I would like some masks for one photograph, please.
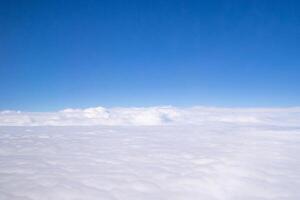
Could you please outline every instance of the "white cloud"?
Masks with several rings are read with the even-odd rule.
[[[208,123],[231,123],[252,124],[275,125],[289,125],[296,126],[300,124],[300,107],[284,108],[226,108],[204,107],[197,107],[181,108],[169,106],[163,106],[159,107],[131,107],[127,108],[123,107],[115,108],[108,108],[100,107],[81,109],[73,109],[69,108],[56,112],[31,112],[9,111],[4,111],[0,112],[0,126],[21,126],[25,125],[32,126],[55,126],[78,125],[184,125],[189,124],[200,125]]]

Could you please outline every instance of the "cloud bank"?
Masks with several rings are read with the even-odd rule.
[[[169,106],[161,106],[159,107],[135,107],[123,108],[125,107],[110,108],[98,107],[82,109],[66,109],[56,112],[32,112],[10,111],[0,111],[0,126],[76,126],[99,125],[106,125],[110,126],[121,125],[144,126],[153,125],[200,125],[210,123],[230,123],[272,125],[277,125],[300,126],[300,107],[284,108],[226,108],[204,107],[197,107],[181,108]]]

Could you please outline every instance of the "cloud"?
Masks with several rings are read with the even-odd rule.
[[[116,125],[131,125],[135,126],[144,125],[148,126],[149,125],[201,125],[209,123],[231,123],[273,125],[281,125],[298,126],[300,123],[300,107],[284,108],[227,108],[205,107],[197,107],[181,108],[169,106],[161,106],[159,107],[124,107],[110,108],[98,107],[82,109],[74,109],[70,108],[55,112],[31,112],[9,111],[4,111],[0,112],[0,126],[67,126],[102,125],[107,125],[111,126]]]

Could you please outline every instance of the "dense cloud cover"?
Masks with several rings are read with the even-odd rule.
[[[114,126],[96,127],[92,126],[72,127],[48,127],[44,126],[34,127],[0,127],[0,200],[6,200],[300,200],[300,156],[300,129],[291,127],[269,126],[240,126],[236,124],[214,124],[196,126]]]
[[[292,125],[296,126],[300,124],[300,107],[288,108],[226,108],[204,107],[197,107],[181,108],[169,106],[163,106],[159,107],[132,107],[126,108],[122,107],[118,108],[109,108],[99,107],[83,109],[66,109],[56,112],[31,112],[9,111],[4,111],[0,112],[0,125],[5,126],[45,126],[88,125],[133,125],[137,126],[142,125],[186,125],[190,124],[199,125],[212,122],[231,123],[253,124],[274,125]]]
[[[61,111],[48,113],[32,113],[13,111],[2,111],[0,115],[0,200],[73,200],[77,199],[92,200],[151,200],[155,199],[190,200],[200,199],[211,200],[259,199],[270,200],[300,200],[300,158],[300,108],[245,109],[197,107],[187,108],[165,107],[133,108],[108,108],[99,107],[84,109],[66,109]],[[88,125],[105,125],[96,127]]]

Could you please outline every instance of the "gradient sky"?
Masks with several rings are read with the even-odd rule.
[[[144,106],[163,105],[186,106],[201,105],[208,106],[255,107],[300,106],[300,1],[278,0],[195,1],[185,0],[100,0],[96,1],[86,0],[47,1],[17,0],[0,0],[0,109],[15,109],[29,111],[44,111],[61,109],[66,107],[115,106]]]

